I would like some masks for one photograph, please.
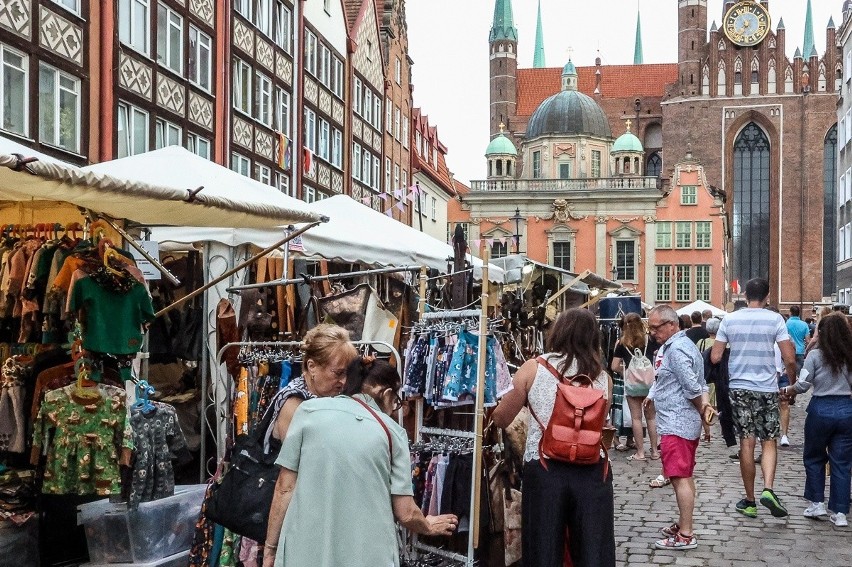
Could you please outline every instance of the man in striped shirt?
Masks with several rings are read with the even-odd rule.
[[[765,309],[769,292],[769,282],[762,278],[749,280],[745,288],[747,307],[724,317],[711,352],[711,363],[720,362],[726,346],[730,344],[729,375],[730,398],[735,429],[740,440],[740,467],[746,496],[736,504],[737,511],[749,517],[757,517],[757,511],[754,487],[756,472],[754,453],[757,439],[761,439],[762,451],[761,467],[765,486],[759,501],[776,517],[787,516],[787,511],[773,491],[777,459],[777,440],[780,435],[780,418],[778,386],[773,345],[778,344],[791,384],[796,382],[795,350],[783,319],[778,313]]]

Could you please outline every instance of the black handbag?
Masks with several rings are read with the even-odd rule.
[[[269,515],[279,470],[274,461],[277,455],[275,451],[265,454],[263,450],[263,440],[266,432],[272,421],[272,411],[267,411],[262,421],[250,434],[237,436],[232,452],[230,467],[213,489],[205,514],[208,519],[236,533],[261,543],[265,542]]]

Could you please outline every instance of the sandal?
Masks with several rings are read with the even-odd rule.
[[[658,452],[650,454],[650,458],[653,460],[660,460],[661,457],[659,452]]]
[[[629,461],[638,461],[642,462],[647,461],[647,457],[640,457],[635,453],[629,456],[628,456],[626,460]]]
[[[649,482],[649,486],[653,488],[661,488],[666,486],[670,484],[671,480],[668,478],[666,478],[662,475],[658,475],[657,477]]]
[[[623,452],[627,452],[630,448],[624,443],[620,443],[615,447],[616,451]]]

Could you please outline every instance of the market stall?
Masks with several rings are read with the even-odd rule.
[[[710,311],[713,317],[724,317],[727,313],[727,312],[706,302],[698,300],[682,307],[676,310],[678,315],[690,315],[694,312],[704,313],[704,311]]]
[[[149,500],[170,502],[174,480],[150,486],[136,481],[172,464],[144,450],[148,432],[165,435],[168,427],[176,455],[184,446],[172,407],[149,400],[150,390],[143,382],[136,385],[136,401],[131,405],[124,386],[127,378],[138,380],[131,371],[143,341],[142,326],[155,318],[142,271],[123,245],[143,248],[130,234],[145,226],[169,224],[230,225],[251,228],[272,227],[282,223],[318,223],[321,217],[299,203],[263,198],[261,192],[242,191],[245,200],[212,188],[213,178],[191,181],[187,177],[134,179],[123,166],[116,169],[116,175],[77,168],[0,137],[0,183],[0,223],[2,227],[2,316],[9,340],[3,347],[2,422],[12,426],[0,449],[4,465],[13,465],[0,476],[5,494],[16,494],[21,503],[35,489],[40,491],[42,533],[50,534],[50,546],[42,547],[44,565],[76,558],[77,505],[117,494],[124,485],[129,488],[131,506],[142,509]],[[5,518],[25,526],[34,516],[24,508],[15,508]],[[133,477],[126,486],[118,478],[119,463],[130,465]],[[99,443],[89,444],[88,419],[97,419]],[[149,169],[161,172],[182,170],[162,163]],[[42,480],[35,485],[28,460]],[[159,265],[156,255],[147,254],[154,267]],[[60,345],[72,342],[71,356]],[[77,403],[93,411],[76,412]],[[16,550],[1,545],[5,555]],[[142,533],[124,535],[138,539]]]

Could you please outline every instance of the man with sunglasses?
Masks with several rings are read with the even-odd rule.
[[[736,505],[736,510],[747,517],[756,518],[757,511],[754,487],[756,472],[755,453],[756,439],[760,439],[762,444],[761,465],[765,486],[759,501],[776,517],[788,516],[787,510],[773,490],[777,459],[777,440],[780,435],[780,412],[775,351],[777,343],[791,384],[795,383],[797,374],[796,369],[795,350],[783,318],[779,313],[766,309],[769,292],[769,282],[762,278],[755,278],[748,281],[745,288],[747,307],[730,314],[723,319],[711,352],[711,363],[720,363],[726,347],[730,343],[729,372],[730,397],[735,430],[740,440],[740,465],[745,495]]]

